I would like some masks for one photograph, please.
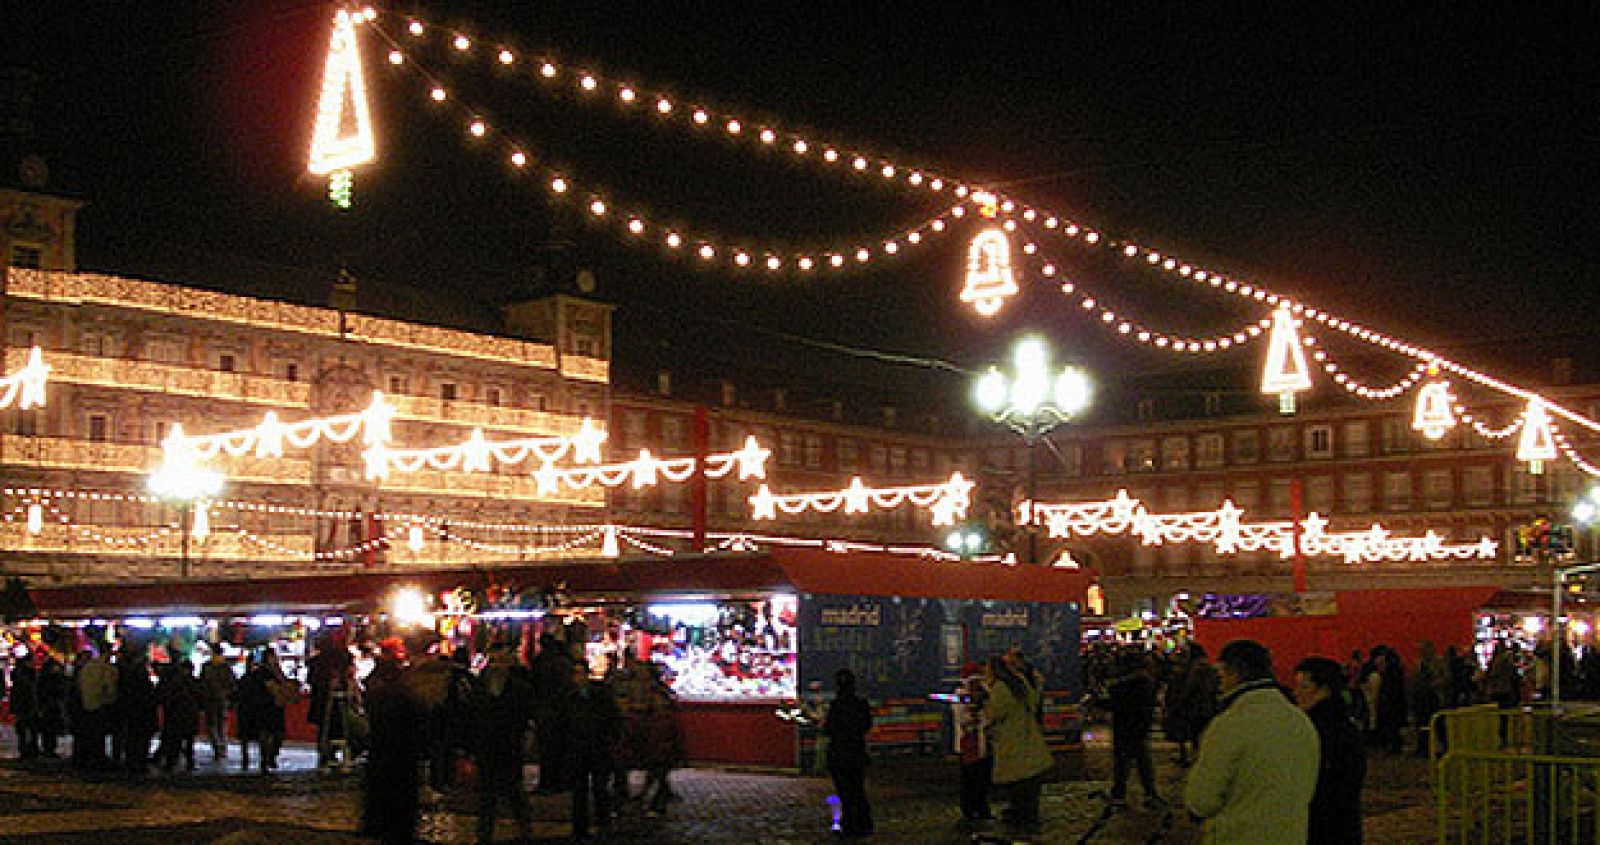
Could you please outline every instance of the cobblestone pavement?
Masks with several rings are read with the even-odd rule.
[[[26,767],[14,760],[14,742],[6,729],[0,745],[0,842],[152,845],[282,843],[305,845],[358,842],[359,775],[354,772],[318,773],[310,748],[290,746],[276,773],[240,772],[235,760],[212,763],[207,749],[196,773],[155,774],[140,781],[109,775],[86,777],[68,770],[63,761],[46,761]],[[674,774],[674,786],[683,798],[661,818],[647,818],[631,804],[604,834],[602,841],[652,843],[826,843],[828,781],[821,778],[710,769],[687,769]],[[884,761],[868,777],[879,834],[871,841],[941,845],[972,842],[971,833],[957,825],[955,764]],[[1424,760],[1377,754],[1373,758],[1367,793],[1367,841],[1395,845],[1432,842],[1432,812]],[[1090,779],[1051,784],[1044,791],[1045,830],[1030,842],[1077,842],[1093,826],[1104,805],[1092,795],[1109,771],[1109,749],[1102,738],[1090,736],[1086,767]],[[470,792],[445,794],[425,807],[420,836],[432,843],[464,843],[473,841],[475,803]],[[1112,818],[1090,841],[1097,843],[1141,843],[1162,826],[1164,814],[1135,809]],[[533,796],[536,841],[560,842],[570,839],[570,805],[565,796]],[[1180,796],[1182,770],[1169,764],[1171,747],[1157,742],[1156,755],[1162,790],[1172,797]],[[1163,842],[1198,843],[1198,829],[1176,812]],[[498,832],[501,842],[514,839],[513,826],[503,821]]]

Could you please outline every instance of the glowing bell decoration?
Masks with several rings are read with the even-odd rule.
[[[1544,461],[1552,461],[1558,458],[1549,416],[1542,400],[1535,398],[1530,400],[1522,416],[1522,428],[1518,444],[1516,460],[1529,462],[1529,474],[1536,475],[1542,474]]]
[[[1275,311],[1261,386],[1261,393],[1278,395],[1280,413],[1288,415],[1296,411],[1295,393],[1311,389],[1312,384],[1304,351],[1296,328],[1297,322],[1288,307],[1280,307]]]
[[[969,246],[965,286],[960,296],[961,300],[970,304],[981,316],[995,316],[1008,298],[1020,292],[1012,269],[1010,242],[1002,228],[990,227],[978,233]],[[973,194],[973,200],[979,204],[980,215],[992,219],[996,216],[998,202],[992,194],[981,192]]]
[[[1433,381],[1421,388],[1418,395],[1411,427],[1430,440],[1440,440],[1456,423],[1453,407],[1453,398],[1449,390],[1449,383],[1445,381]]]

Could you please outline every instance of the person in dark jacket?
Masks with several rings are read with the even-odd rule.
[[[18,741],[18,754],[21,759],[28,760],[37,757],[40,751],[37,723],[38,700],[37,696],[39,675],[31,651],[26,651],[13,658],[11,675],[10,708]]]
[[[201,670],[200,679],[201,700],[205,717],[206,729],[213,753],[213,759],[220,760],[226,757],[227,742],[226,733],[226,714],[236,694],[237,680],[219,647],[213,651]]]
[[[1120,804],[1126,800],[1129,768],[1137,767],[1147,806],[1154,808],[1162,804],[1157,791],[1149,745],[1156,699],[1156,685],[1143,651],[1129,650],[1118,656],[1116,674],[1109,680],[1107,698],[1113,722],[1113,785],[1109,796],[1112,802]]]
[[[387,845],[411,845],[415,838],[420,806],[419,794],[420,780],[419,763],[425,748],[423,729],[424,710],[406,680],[405,653],[398,639],[391,638],[381,643],[379,659],[367,680],[366,700],[370,727],[370,751],[364,777],[363,832]]]
[[[539,653],[532,659],[530,670],[535,710],[535,724],[539,770],[538,791],[542,793],[559,792],[567,788],[569,779],[563,767],[568,757],[568,733],[560,722],[559,711],[575,691],[573,684],[573,659],[567,646],[553,634],[546,632],[539,637]]]
[[[306,663],[309,694],[307,721],[315,726],[319,768],[332,762],[335,741],[348,742],[350,738],[346,736],[344,715],[354,681],[353,661],[342,635],[330,634],[323,638],[316,652]]]
[[[827,765],[841,804],[840,833],[846,836],[867,836],[874,832],[874,823],[865,783],[869,759],[866,737],[873,723],[870,704],[856,692],[856,677],[852,669],[842,668],[835,673],[836,696],[828,709],[823,729],[828,739]]]
[[[155,686],[151,679],[149,663],[144,646],[125,643],[117,662],[118,682],[116,698],[119,724],[123,738],[123,764],[127,771],[136,775],[147,774],[151,743],[159,728],[159,717]]]
[[[40,753],[43,758],[53,759],[59,757],[57,749],[59,737],[65,732],[67,707],[69,700],[70,682],[66,675],[64,666],[53,652],[44,650],[39,668],[35,725],[39,738]]]
[[[283,681],[281,673],[268,665],[270,658],[258,659],[252,655],[237,688],[236,711],[237,730],[241,746],[241,768],[248,771],[250,764],[249,743],[257,743],[260,754],[260,769],[264,772],[276,767],[277,747],[284,733],[285,722],[283,706],[279,704],[276,689]]]
[[[1361,796],[1366,769],[1362,737],[1351,716],[1342,693],[1348,684],[1343,670],[1337,662],[1325,657],[1309,657],[1296,664],[1295,701],[1313,722],[1319,738],[1320,759],[1316,789],[1310,805],[1308,823],[1308,845],[1359,845],[1363,842]]]
[[[574,661],[572,669],[573,691],[566,709],[570,740],[567,772],[572,776],[573,837],[581,839],[591,836],[590,821],[591,800],[595,826],[609,825],[611,809],[610,787],[616,764],[617,745],[621,737],[623,720],[621,711],[609,686],[603,679],[588,677],[588,664],[584,661]]]
[[[201,706],[201,692],[198,680],[192,674],[191,664],[186,660],[180,659],[160,667],[158,671],[159,683],[156,690],[157,698],[161,711],[161,740],[156,753],[156,763],[166,772],[173,771],[180,756],[184,759],[187,772],[195,770],[194,738],[198,729]]]
[[[532,818],[526,794],[523,790],[524,738],[534,713],[534,691],[516,667],[516,658],[510,646],[501,644],[490,649],[487,665],[475,680],[467,704],[470,737],[469,744],[476,769],[478,800],[477,833],[479,843],[492,842],[499,803],[506,802],[524,840],[531,840]]]

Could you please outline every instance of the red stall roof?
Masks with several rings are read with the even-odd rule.
[[[596,562],[575,562],[495,569],[328,575],[243,580],[195,581],[29,588],[40,616],[289,610],[328,610],[373,605],[394,589],[410,586],[435,591],[494,582],[530,586],[565,584],[565,592],[576,597],[604,599],[649,595],[734,595],[783,591],[841,594],[1081,603],[1092,577],[1079,572],[1045,567],[931,561],[884,553],[833,553],[818,549],[777,549],[759,554],[707,555]]]

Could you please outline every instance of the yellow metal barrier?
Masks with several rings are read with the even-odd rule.
[[[1581,734],[1593,723],[1582,714],[1555,716],[1548,711],[1521,708],[1503,709],[1490,705],[1437,713],[1431,727],[1435,766],[1432,779],[1436,797],[1436,841],[1441,845],[1467,845],[1471,843],[1514,843],[1521,845],[1552,843],[1596,843],[1598,837],[1600,757],[1589,755]]]

